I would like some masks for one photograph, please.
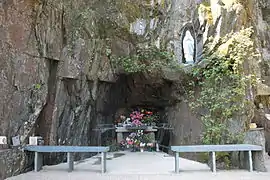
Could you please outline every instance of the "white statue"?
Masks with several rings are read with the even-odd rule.
[[[185,64],[193,64],[194,62],[194,39],[191,34],[189,30],[187,30],[185,34],[185,36],[183,40],[183,41],[184,56],[186,60]]]

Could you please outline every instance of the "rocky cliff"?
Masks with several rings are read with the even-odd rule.
[[[149,44],[154,44],[158,47],[162,47],[174,53],[176,59],[181,63],[183,58],[182,37],[185,29],[190,29],[196,41],[196,57],[201,58],[203,48],[210,36],[217,38],[222,37],[232,31],[237,32],[243,27],[253,26],[255,31],[253,38],[257,48],[262,56],[249,62],[247,69],[251,69],[261,79],[255,91],[251,95],[255,103],[253,121],[261,123],[266,129],[269,144],[269,133],[270,121],[264,115],[270,113],[270,41],[269,36],[270,16],[270,0],[235,0],[225,1],[212,0],[207,2],[186,0],[89,0],[2,0],[0,4],[0,39],[1,53],[0,67],[1,71],[0,78],[0,135],[7,135],[10,144],[11,137],[20,135],[22,144],[27,143],[29,135],[40,135],[44,137],[45,144],[58,145],[97,145],[98,134],[92,130],[100,123],[112,123],[118,110],[122,108],[143,105],[157,108],[163,115],[163,119],[173,125],[175,129],[170,140],[172,144],[196,143],[200,142],[201,126],[200,120],[190,112],[189,108],[185,101],[185,91],[181,85],[185,79],[184,75],[168,69],[161,71],[159,75],[147,74],[126,74],[112,64],[111,56],[126,56],[134,53],[138,46],[144,47]],[[13,171],[0,170],[0,178],[16,174],[25,171],[32,159],[23,153],[14,151],[1,152],[1,156],[10,155],[11,163],[0,161],[1,168],[12,165]],[[58,163],[63,160],[63,156],[58,156]],[[207,3],[201,8],[200,3]]]

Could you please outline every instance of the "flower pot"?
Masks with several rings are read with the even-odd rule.
[[[144,148],[140,148],[140,152],[144,152]]]

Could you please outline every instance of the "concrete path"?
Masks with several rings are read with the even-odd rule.
[[[179,179],[189,180],[198,179],[202,179],[213,180],[211,179],[228,180],[232,179],[235,180],[270,180],[270,172],[263,173],[253,172],[251,173],[244,170],[239,170],[219,171],[215,174],[210,171],[209,167],[205,164],[181,158],[180,159],[180,174],[173,174],[174,166],[174,158],[164,153],[150,152],[136,153],[130,152],[118,152],[109,154],[107,164],[108,171],[105,175],[100,174],[100,157],[98,156],[93,157],[80,162],[75,162],[75,170],[71,173],[67,173],[67,164],[65,163],[53,166],[46,166],[39,173],[31,172],[7,179],[8,180],[84,180],[88,179],[99,180],[151,180],[149,179],[157,180],[172,179],[170,180]],[[270,158],[268,156],[267,164],[269,171],[270,171]]]

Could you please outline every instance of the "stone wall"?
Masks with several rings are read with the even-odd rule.
[[[257,92],[257,96],[255,101],[256,107],[256,112],[254,117],[254,121],[258,122],[259,125],[260,123],[265,130],[266,144],[266,151],[269,152],[270,150],[270,128],[269,130],[270,124],[269,119],[266,118],[266,115],[270,113],[270,85],[269,81],[270,77],[270,39],[269,32],[270,22],[269,18],[270,2],[269,0],[259,0],[255,2],[258,2],[257,6],[255,6],[254,10],[257,10],[257,21],[258,25],[256,27],[259,34],[259,37],[261,41],[262,55],[263,60],[259,63],[261,71],[260,72],[262,80],[263,83],[258,86]]]
[[[0,179],[2,180],[6,178],[11,176],[18,175],[26,171],[31,170],[31,167],[29,170],[27,167],[32,164],[33,160],[33,153],[25,153],[23,152],[19,149],[9,149],[5,150],[0,150]]]

